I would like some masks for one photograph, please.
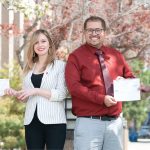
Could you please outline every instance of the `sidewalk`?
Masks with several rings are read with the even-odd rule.
[[[128,145],[128,150],[150,150],[150,139],[139,139],[138,142],[130,142],[129,140]]]

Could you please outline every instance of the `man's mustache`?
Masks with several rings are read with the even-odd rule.
[[[88,38],[96,38],[100,39],[100,36],[91,36]]]

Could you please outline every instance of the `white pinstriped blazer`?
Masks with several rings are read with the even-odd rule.
[[[34,114],[37,104],[37,114],[40,121],[44,124],[53,124],[66,123],[66,119],[64,105],[64,101],[63,101],[66,96],[67,91],[65,83],[64,73],[65,69],[65,62],[64,62],[60,60],[55,60],[54,63],[54,65],[51,65],[47,66],[42,79],[41,86],[40,88],[48,90],[50,90],[51,94],[51,98],[49,99],[46,98],[41,96],[30,96],[28,100],[27,99],[26,108],[24,121],[24,125],[26,125],[30,124],[34,116]],[[25,76],[23,84],[23,88],[34,88],[34,87],[31,81],[31,76],[33,72],[33,70],[32,70]]]

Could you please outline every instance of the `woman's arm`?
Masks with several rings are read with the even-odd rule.
[[[59,70],[56,81],[55,80],[56,84],[55,88],[52,88],[50,92],[51,95],[49,100],[52,101],[62,101],[66,98],[67,92],[67,90],[65,80],[64,74],[65,68],[65,63],[62,61],[60,61],[57,65],[57,69]]]
[[[17,98],[22,101],[24,101],[30,96],[39,96],[37,95],[42,96],[48,99],[51,97],[51,92],[48,90],[43,89],[39,88],[33,88],[31,89],[24,89],[20,91],[18,91],[18,95]]]

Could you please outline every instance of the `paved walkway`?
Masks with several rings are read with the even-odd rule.
[[[128,142],[128,150],[150,150],[150,139],[139,139],[138,142]]]

